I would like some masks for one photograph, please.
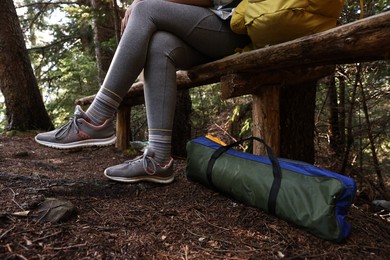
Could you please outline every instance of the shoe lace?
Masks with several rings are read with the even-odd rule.
[[[157,168],[156,163],[152,160],[148,156],[144,155],[143,162],[143,167],[146,173],[152,175],[156,173]]]
[[[72,128],[74,128],[78,134],[79,130],[79,127],[77,123],[77,119],[81,117],[75,113],[75,116],[70,119],[70,121],[58,129],[58,130],[55,135],[56,138],[59,139],[60,139],[68,134]]]
[[[129,165],[133,165],[139,163],[141,160],[142,162],[143,168],[146,173],[150,175],[152,175],[156,173],[157,167],[156,163],[147,155],[145,154],[140,156],[135,158],[136,159],[126,161]]]

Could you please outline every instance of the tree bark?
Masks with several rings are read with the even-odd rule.
[[[7,124],[6,130],[30,130],[34,129],[49,130],[53,128],[53,126],[45,108],[37,83],[27,51],[22,32],[14,4],[12,0],[2,0],[0,3],[0,87],[5,99]]]
[[[314,123],[315,113],[316,91],[317,81],[312,81],[293,86],[286,86],[281,89],[280,100],[280,152],[281,150],[280,156],[286,158],[303,161],[309,163],[314,163],[314,135],[315,125]]]
[[[280,86],[276,86],[268,87],[252,95],[253,99],[253,110],[252,114],[253,122],[253,136],[261,138],[270,146],[276,156],[280,156],[280,137],[281,133],[280,128],[281,121],[280,120],[280,96],[281,90]],[[253,146],[253,153],[260,155],[267,155],[267,151],[263,144],[254,141]]]

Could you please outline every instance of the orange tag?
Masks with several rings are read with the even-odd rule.
[[[220,139],[209,134],[207,134],[206,137],[207,138],[223,146],[224,146],[228,145],[221,140]]]

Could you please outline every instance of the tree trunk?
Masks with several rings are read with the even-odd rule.
[[[0,87],[5,99],[7,124],[6,130],[28,130],[35,129],[48,130],[53,128],[52,124],[45,108],[42,97],[40,93],[27,51],[22,32],[16,12],[14,4],[12,0],[2,0],[0,3]]]
[[[110,2],[102,0],[91,0],[91,5],[94,10],[93,29],[94,33],[95,53],[97,65],[99,81],[101,85],[103,82],[111,62],[114,55],[115,50],[103,45],[106,43],[115,37],[116,37],[115,28],[116,28],[115,23],[116,24],[114,12],[110,7]]]
[[[347,126],[346,141],[343,158],[343,162],[341,168],[339,172],[342,174],[345,174],[346,169],[348,165],[350,165],[349,161],[349,157],[354,140],[352,128],[353,116],[356,99],[356,94],[359,82],[360,82],[361,78],[362,65],[358,63],[357,67],[357,71],[355,76],[355,80],[350,100],[350,102],[348,114]]]
[[[340,153],[340,138],[339,119],[338,112],[339,114],[338,103],[338,99],[336,86],[335,75],[333,74],[327,78],[328,96],[327,104],[328,106],[328,139],[331,150],[337,155],[341,154]]]
[[[173,129],[172,144],[173,145],[172,150],[172,154],[175,156],[186,157],[186,145],[187,141],[191,138],[191,126],[190,117],[192,104],[188,89],[186,90],[182,90],[178,91],[178,92],[175,116]]]
[[[314,123],[315,113],[316,91],[317,81],[314,81],[294,86],[288,86],[281,89],[280,108],[280,148],[280,156],[286,158],[303,161],[309,163],[314,163],[314,131],[315,125]]]
[[[338,77],[339,83],[339,119],[340,139],[341,147],[345,147],[345,140],[346,118],[346,106],[345,108],[346,92],[345,80],[344,76],[340,76]]]

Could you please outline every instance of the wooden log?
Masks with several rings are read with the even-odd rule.
[[[129,90],[127,94],[123,100],[121,104],[123,106],[134,106],[142,104],[144,104],[144,95],[143,93],[144,83],[141,81],[134,83]]]
[[[185,72],[187,77],[191,82],[183,81],[180,85],[192,84],[196,82],[201,85],[203,82],[218,81],[220,77],[231,73],[252,72],[256,73],[280,69],[307,66],[305,67],[333,64],[341,64],[368,61],[390,59],[390,11],[383,13],[340,26],[330,30],[304,37],[291,41],[231,56],[209,63],[194,67]]]
[[[96,95],[93,95],[89,96],[83,97],[77,100],[76,100],[75,104],[78,105],[83,106],[90,105],[94,99]]]
[[[128,106],[120,106],[117,111],[116,122],[116,139],[117,137],[116,144],[115,143],[116,148],[122,151],[126,150],[128,147],[130,139],[130,120],[131,108]]]
[[[248,94],[256,93],[261,89],[263,89],[269,86],[282,85],[291,85],[291,83],[298,85],[299,84],[319,79],[329,75],[335,71],[335,65],[328,65],[326,66],[322,66],[311,68],[305,68],[299,67],[291,69],[284,69],[273,71],[254,74],[250,73],[234,74],[225,75],[221,77],[221,95],[223,99],[226,99],[240,96]]]
[[[131,106],[129,107],[139,105],[144,103],[143,88],[144,84],[142,81],[138,81],[131,86],[127,94],[124,98],[121,104],[122,105]],[[89,95],[91,96],[84,97],[77,100],[75,101],[76,105],[78,105],[83,106],[91,104],[94,99],[96,95]]]
[[[270,86],[253,95],[253,106],[252,110],[253,122],[253,127],[252,131],[254,136],[263,138],[266,143],[270,146],[276,156],[280,155],[280,86]],[[262,144],[258,142],[254,142],[253,147],[253,153],[259,155],[267,155],[265,148]]]

